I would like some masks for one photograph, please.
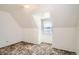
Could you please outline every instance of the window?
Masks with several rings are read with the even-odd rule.
[[[42,29],[43,33],[52,33],[52,22],[48,19],[42,19],[42,20],[41,24],[42,22],[41,26],[42,24]]]
[[[52,32],[52,25],[51,16],[49,12],[43,12],[41,13],[35,13],[33,16],[39,28],[40,30],[41,28],[41,32],[47,34],[53,33]]]

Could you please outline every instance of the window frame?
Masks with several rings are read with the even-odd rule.
[[[52,21],[48,18],[44,19],[41,19],[41,27],[42,33],[47,34],[51,34],[53,30]],[[45,29],[44,27],[44,21],[49,21],[51,24],[51,26],[49,30],[51,30],[49,32],[45,32],[46,27]]]

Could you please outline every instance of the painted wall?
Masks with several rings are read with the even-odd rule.
[[[23,28],[23,41],[33,43],[37,44],[38,42],[38,29],[32,28]]]
[[[59,49],[64,49],[64,50],[75,51],[75,48],[76,48],[76,27],[75,26],[72,26],[72,25],[74,21],[68,20],[68,19],[66,20],[55,19],[55,16],[54,19],[52,18],[51,19],[54,27],[53,27],[53,32],[52,32],[52,35],[49,35],[49,34],[44,34],[44,33],[42,33],[42,31],[41,31],[41,21],[40,21],[41,20],[39,14],[38,14],[33,17],[35,18],[35,21],[37,23],[38,26],[38,29],[39,29],[39,43],[41,43],[41,42],[48,42],[48,43],[52,43],[54,47],[59,48]],[[61,24],[61,26],[56,26]],[[71,25],[68,25],[68,23]],[[69,22],[71,22],[71,24]],[[64,24],[64,23],[66,23]],[[36,17],[35,17],[36,16]],[[58,18],[58,17],[57,17]],[[38,20],[37,20],[38,19]],[[76,22],[76,21],[75,21]],[[66,24],[67,24],[67,25]]]
[[[21,41],[23,40],[27,42],[38,43],[39,41],[39,36],[38,38],[39,34],[38,36],[39,30],[36,28],[20,28],[18,24],[11,15],[5,12],[0,11],[0,47],[2,47],[16,42]],[[75,27],[54,27],[53,30],[53,37],[52,35],[53,39],[52,37],[53,42],[52,42],[54,47],[67,50],[74,51],[75,51],[75,46],[76,42],[75,39],[76,41],[75,37],[76,39],[75,33],[76,35],[76,31]],[[45,40],[43,41],[49,41],[47,40],[49,39]]]
[[[8,45],[11,44],[21,41],[22,37],[22,30],[13,18],[10,14],[6,12],[0,11],[0,47],[3,47]]]
[[[45,34],[45,33],[43,33],[43,31],[41,30],[42,28],[41,27],[42,26],[41,24],[42,24],[42,20],[43,18],[46,18],[46,17],[49,18],[50,16],[49,16],[49,13],[47,12],[46,13],[42,13],[41,12],[39,13],[39,12],[32,15],[33,16],[33,19],[35,22],[37,26],[38,29],[38,43],[41,43],[42,42],[52,43],[52,41],[53,39],[52,39],[52,34]],[[46,16],[44,16],[44,14],[46,14]],[[42,16],[43,15],[43,16]],[[49,17],[48,17],[49,16]]]
[[[57,48],[71,51],[75,51],[76,46],[75,48],[76,44],[76,35],[75,37],[76,32],[76,28],[74,27],[65,28],[67,27],[62,28],[64,27],[60,28],[56,27],[58,28],[53,28],[53,46]]]
[[[76,29],[77,37],[76,48],[76,52],[79,56],[79,21],[78,19],[77,29],[76,27],[77,31]]]
[[[24,41],[34,43],[38,43],[38,33],[37,29],[33,28],[23,28],[19,26],[19,25],[9,13],[2,11],[0,11],[0,47],[3,47],[8,45],[13,44],[20,41]]]

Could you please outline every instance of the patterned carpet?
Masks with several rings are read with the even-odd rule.
[[[55,48],[52,47],[52,44],[46,43],[37,44],[29,43],[21,41],[21,42],[16,43],[5,47],[0,48],[0,55],[76,55],[76,53],[74,52],[63,50]]]

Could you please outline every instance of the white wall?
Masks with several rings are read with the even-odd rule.
[[[52,43],[52,41],[53,39],[52,39],[52,34],[46,34],[42,32],[42,30],[41,30],[42,28],[41,27],[42,25],[41,25],[41,21],[42,21],[42,15],[41,14],[44,14],[40,12],[40,13],[39,12],[32,15],[33,16],[33,19],[35,22],[36,24],[38,29],[38,43],[41,43],[42,42]],[[48,13],[48,12],[47,13]],[[49,15],[49,14],[48,14]],[[45,16],[46,17],[46,16]],[[48,18],[48,17],[47,18]]]
[[[23,41],[31,43],[33,43],[37,44],[38,42],[38,29],[32,28],[23,28]]]
[[[9,13],[2,11],[0,11],[0,47],[3,47],[8,45],[13,44],[20,41],[24,41],[34,43],[38,43],[38,32],[36,28],[23,28],[19,26],[19,25]]]
[[[76,48],[76,52],[79,56],[79,21],[78,19],[77,29],[76,27],[77,31],[76,29],[77,33],[76,31],[77,37]]]
[[[0,11],[0,47],[2,47],[13,43],[18,42],[23,40],[27,42],[38,43],[40,41],[39,38],[39,33],[38,35],[39,30],[35,28],[20,28],[18,24],[17,22],[16,24],[16,22],[10,14],[5,12]],[[75,39],[76,41],[75,37],[76,39],[75,33],[76,35],[76,31],[75,27],[54,27],[53,30],[53,37],[52,35],[53,39],[52,37],[53,42],[52,42],[54,47],[67,50],[74,51],[75,51],[75,46],[76,42]],[[43,41],[47,41],[50,39],[47,39]]]
[[[76,46],[77,44],[76,48],[76,52],[79,56],[79,26],[77,29],[77,41]]]
[[[55,17],[53,17],[51,18],[54,27],[53,27],[53,33],[52,36],[48,34],[44,34],[41,32],[41,21],[40,21],[40,17],[38,17],[39,16],[38,14],[34,16],[35,17],[35,20],[37,24],[39,29],[39,43],[41,43],[41,42],[48,42],[48,43],[52,43],[55,48],[64,49],[64,50],[69,50],[69,51],[76,51],[76,27],[75,26],[72,26],[73,22],[76,22],[76,20],[73,19],[74,21],[71,21],[71,19],[70,20],[67,19],[67,20],[63,19],[61,21],[60,18],[57,17],[56,18],[58,18],[58,19],[55,19]],[[59,26],[61,24],[61,26]],[[68,23],[70,23],[68,24]],[[71,24],[69,25],[69,24]],[[36,16],[36,17],[35,16]],[[71,18],[71,17],[70,17]],[[38,20],[37,20],[38,19]],[[70,22],[71,22],[71,23]],[[57,26],[58,25],[58,26]]]
[[[24,32],[23,33],[24,33],[23,36],[24,36],[24,38],[23,37],[24,41],[26,41],[26,42],[32,42],[32,43],[48,42],[48,43],[51,43],[52,41],[53,47],[55,47],[55,48],[64,49],[64,50],[74,51],[75,52],[76,51],[76,28],[75,27],[69,27],[69,28],[66,28],[66,27],[61,27],[61,28],[59,28],[57,27],[57,28],[53,28],[53,36],[52,36],[52,40],[51,40],[51,37],[49,37],[49,35],[46,35],[47,36],[43,35],[40,37],[41,40],[40,41],[38,36],[40,36],[38,35],[39,32],[38,31],[37,29],[30,29],[30,28],[25,28],[25,29],[23,29]],[[43,37],[42,36],[43,36]],[[45,36],[45,37],[44,37]],[[47,37],[48,36],[48,37]],[[41,38],[42,38],[42,39]]]
[[[2,11],[0,11],[0,47],[3,47],[8,45],[11,44],[21,41],[22,37],[22,30],[13,18],[9,13]]]
[[[76,35],[76,29],[74,27],[66,28],[65,27],[63,28],[64,27],[60,28],[56,27],[58,28],[53,28],[53,46],[57,48],[71,51],[75,51],[75,44],[76,40],[75,37],[76,39],[75,33]]]

